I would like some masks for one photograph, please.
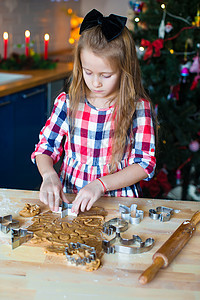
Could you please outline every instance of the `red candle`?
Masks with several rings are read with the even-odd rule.
[[[48,56],[48,48],[49,38],[49,34],[45,34],[44,37],[44,59],[47,60]]]
[[[30,36],[30,32],[31,31],[27,30],[25,32],[25,54],[27,58],[29,55],[29,48]]]
[[[4,45],[4,58],[6,61],[7,57],[7,53],[8,39],[8,33],[6,32],[3,33]]]

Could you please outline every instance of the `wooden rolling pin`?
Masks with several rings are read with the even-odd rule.
[[[153,256],[152,258],[153,262],[151,266],[144,271],[139,278],[139,282],[144,285],[145,284],[151,281],[157,273],[161,267],[166,268],[172,261],[185,245],[190,239],[195,231],[196,230],[196,226],[200,221],[200,211],[198,211],[192,216],[191,220],[184,221],[170,237]]]

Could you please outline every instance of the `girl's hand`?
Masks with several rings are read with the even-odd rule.
[[[45,173],[43,176],[43,181],[40,188],[40,199],[44,204],[49,205],[50,209],[53,211],[57,212],[59,208],[60,199],[61,200],[68,203],[69,203],[62,189],[62,185],[60,180],[56,172],[53,172],[49,173]]]
[[[98,180],[94,180],[94,181],[90,183],[81,189],[77,195],[74,201],[73,200],[72,212],[78,214],[79,210],[80,209],[83,213],[85,210],[89,210],[95,202],[96,201],[104,194],[104,189],[102,185]]]

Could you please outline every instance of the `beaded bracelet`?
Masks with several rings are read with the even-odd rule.
[[[107,191],[107,189],[105,185],[101,179],[99,178],[96,179],[102,184],[102,185],[104,189],[104,195]]]

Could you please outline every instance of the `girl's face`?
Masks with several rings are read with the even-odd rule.
[[[89,97],[101,100],[108,100],[115,97],[119,89],[120,77],[120,72],[118,68],[114,68],[108,60],[109,59],[99,56],[95,55],[90,49],[82,49],[80,55],[83,73],[83,77],[86,85],[89,90]]]

